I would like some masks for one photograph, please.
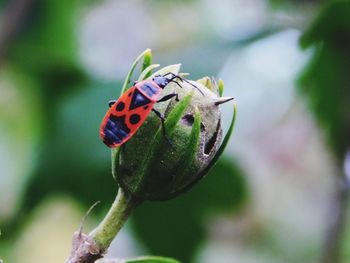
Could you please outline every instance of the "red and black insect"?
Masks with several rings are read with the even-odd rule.
[[[108,147],[113,148],[121,145],[128,141],[139,128],[150,113],[152,111],[160,118],[162,125],[164,136],[167,138],[164,126],[164,115],[155,109],[153,107],[155,103],[166,101],[174,97],[175,97],[178,102],[178,93],[173,93],[169,94],[159,99],[162,89],[172,81],[181,87],[181,86],[176,80],[186,81],[199,90],[203,94],[196,86],[179,76],[172,73],[169,73],[162,76],[157,76],[149,80],[144,80],[137,83],[125,92],[121,96],[117,101],[114,100],[109,102],[110,109],[106,114],[102,122],[100,129],[100,136],[103,141]],[[168,78],[165,76],[171,76]]]

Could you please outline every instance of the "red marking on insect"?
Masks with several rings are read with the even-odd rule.
[[[161,118],[163,123],[164,119],[160,113],[153,109],[154,103],[161,101],[165,101],[178,96],[175,93],[167,95],[160,99],[159,98],[162,89],[171,82],[174,82],[181,87],[175,79],[177,78],[183,81],[189,82],[179,76],[172,73],[169,73],[163,76],[157,76],[150,80],[144,80],[134,85],[124,93],[121,96],[111,107],[106,114],[102,122],[100,129],[100,136],[103,141],[108,147],[113,148],[121,145],[128,141],[135,133],[143,123],[152,110]],[[171,75],[171,77],[167,79],[166,75]],[[191,82],[190,84],[195,87]]]

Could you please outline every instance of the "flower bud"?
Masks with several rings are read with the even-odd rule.
[[[163,134],[161,122],[158,116],[152,111],[140,128],[130,140],[119,148],[112,150],[112,164],[113,174],[121,188],[139,200],[168,200],[189,189],[205,175],[214,164],[223,151],[233,129],[233,121],[223,143],[221,145],[222,137],[221,116],[219,105],[233,99],[220,97],[220,89],[215,80],[206,77],[197,81],[185,81],[177,80],[178,84],[173,82],[169,83],[162,92],[162,96],[175,92],[179,98],[179,102],[174,99],[154,104],[154,108],[165,115],[165,130],[167,138]],[[170,73],[178,74],[181,65],[173,65],[164,68],[149,77]],[[224,84],[220,83],[222,90]],[[148,76],[144,72],[143,76]]]

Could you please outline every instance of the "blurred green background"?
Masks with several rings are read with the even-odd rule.
[[[103,1],[63,0],[1,0],[0,6],[0,257],[6,262],[63,262],[70,250],[72,233],[77,229],[86,210],[98,199],[102,202],[90,216],[85,227],[87,232],[99,222],[114,198],[117,188],[110,171],[110,151],[99,139],[99,125],[108,107],[107,102],[117,97],[126,74],[132,62],[140,52],[149,47],[153,52],[154,62],[162,65],[183,63],[182,71],[191,73],[190,78],[196,79],[206,75],[220,77],[225,81],[225,95],[236,97],[238,115],[233,137],[218,165],[191,191],[169,202],[145,203],[136,210],[109,250],[110,257],[127,257],[151,254],[174,257],[186,263],[199,263],[350,262],[350,231],[347,227],[347,206],[350,166],[350,1],[282,0],[179,0],[175,1],[107,0]],[[224,128],[229,125],[232,111],[228,104],[222,107]]]

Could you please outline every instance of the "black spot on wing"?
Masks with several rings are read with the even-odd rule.
[[[136,124],[140,121],[140,115],[138,114],[132,114],[129,118],[130,123],[135,125]]]
[[[129,110],[135,109],[135,108],[143,106],[151,102],[151,101],[140,92],[136,89],[131,100],[131,101],[130,105]]]
[[[125,107],[125,103],[121,101],[119,102],[118,103],[116,107],[116,110],[119,111],[123,111]]]

